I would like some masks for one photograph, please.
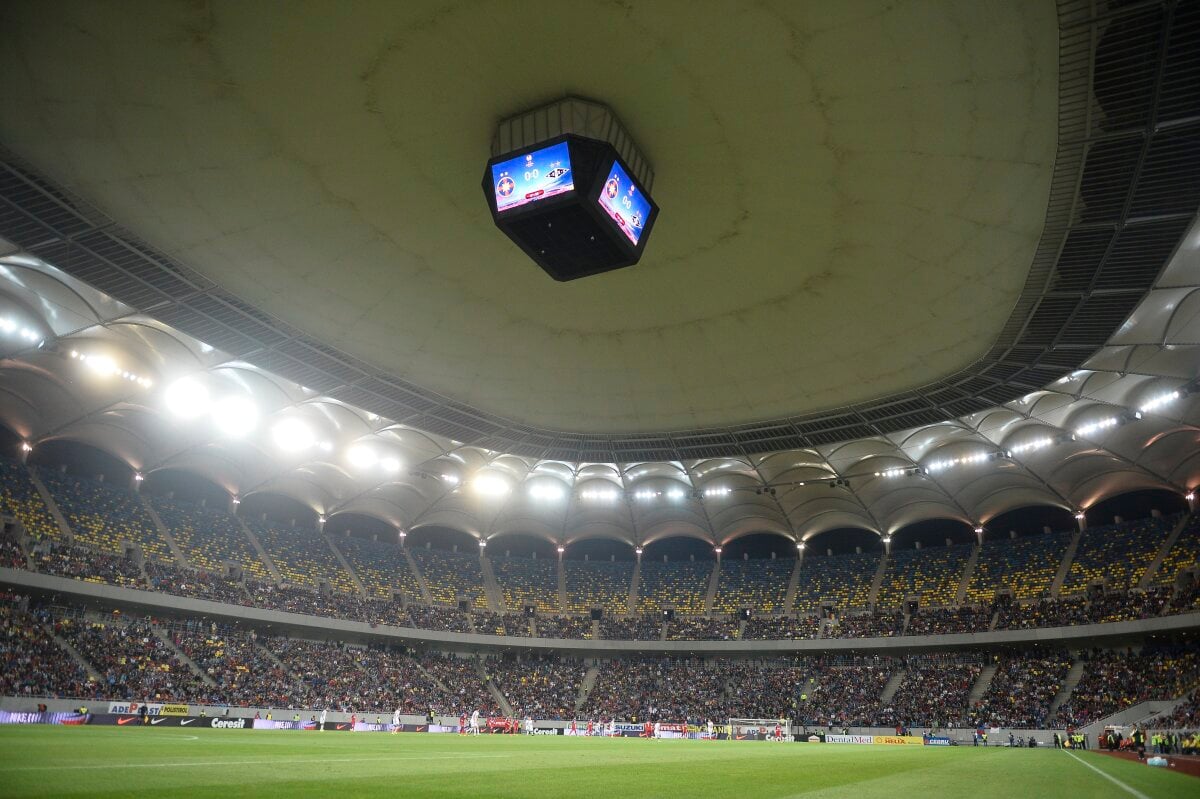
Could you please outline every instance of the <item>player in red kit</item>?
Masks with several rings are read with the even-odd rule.
[[[466,735],[467,731],[467,718],[465,712],[460,714],[459,723],[459,735]]]
[[[650,738],[652,737],[653,733],[652,723],[649,721],[645,721],[644,726],[643,737]]]
[[[774,729],[774,739],[777,741],[782,741],[783,739],[782,727],[778,722]]]
[[[577,736],[577,724],[573,719],[570,724],[569,730],[570,730],[569,734],[573,736]]]
[[[593,723],[590,719],[587,723],[586,731],[586,735],[589,737],[593,736],[594,732]]]

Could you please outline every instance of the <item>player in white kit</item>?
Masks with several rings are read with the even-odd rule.
[[[320,725],[319,730],[324,731],[326,721],[327,713],[327,709],[323,709],[321,714],[320,721]]]
[[[475,735],[480,735],[479,712],[477,709],[472,711],[470,719],[470,734]]]

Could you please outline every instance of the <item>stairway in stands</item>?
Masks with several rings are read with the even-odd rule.
[[[590,692],[593,688],[598,678],[599,670],[598,666],[593,665],[589,667],[581,683],[578,696],[574,708],[577,715],[584,705]]]
[[[155,635],[162,641],[164,645],[179,661],[183,663],[206,685],[213,688],[217,688],[217,683],[175,644],[168,631],[153,624],[152,629]]]
[[[1070,696],[1082,677],[1086,661],[1077,658],[1073,663],[1059,691],[1052,702],[1047,712],[1045,724],[1051,724],[1060,707],[1069,700]]]
[[[994,661],[984,666],[979,676],[972,687],[968,697],[968,706],[973,706],[983,699],[998,669],[998,663]]]

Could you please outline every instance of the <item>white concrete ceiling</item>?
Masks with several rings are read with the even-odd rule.
[[[967,366],[990,348],[1021,290],[1043,223],[1056,143],[1058,35],[1054,2],[650,3],[354,3],[351,10],[331,4],[155,2],[117,3],[10,2],[0,7],[0,140],[135,233],[257,307],[352,355],[476,408],[545,428],[584,431],[645,431],[722,425],[824,409],[918,386]],[[571,92],[609,103],[652,161],[662,213],[645,258],[636,268],[569,284],[553,283],[493,228],[478,184],[496,119]]]

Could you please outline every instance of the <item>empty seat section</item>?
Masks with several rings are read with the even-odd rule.
[[[359,593],[352,577],[339,563],[325,536],[316,530],[299,527],[293,527],[247,519],[248,525],[284,579],[294,584],[318,589],[321,581],[327,581],[333,590],[348,593]]]
[[[708,586],[714,563],[706,561],[657,562],[642,562],[640,573],[638,611],[645,612],[673,608],[681,614],[698,615],[703,613]]]
[[[1136,586],[1171,530],[1163,520],[1151,518],[1086,529],[1081,535],[1080,542],[1060,594],[1066,596],[1084,592],[1092,582],[1104,580],[1106,590],[1125,590]]]
[[[478,556],[420,548],[409,550],[424,577],[433,601],[446,604],[456,604],[460,595],[468,597],[475,608],[486,608],[487,604],[480,561]]]
[[[225,561],[240,565],[246,577],[264,581],[273,579],[251,545],[238,521],[225,512],[156,498],[151,500],[151,504],[191,564],[212,572],[223,573]]]
[[[841,555],[806,557],[801,565],[795,600],[795,609],[802,613],[816,612],[823,604],[828,603],[838,609],[849,608],[866,608],[869,596],[870,587],[879,564],[879,553],[857,553]]]
[[[990,541],[984,543],[969,582],[966,597],[968,603],[991,603],[999,589],[1010,589],[1017,600],[1031,599],[1047,596],[1072,537],[1072,533],[1051,533],[1021,538]]]
[[[506,607],[511,611],[516,611],[528,605],[534,606],[540,613],[555,613],[559,611],[557,562],[551,560],[508,557],[495,557],[490,560],[494,576],[502,592]]]
[[[758,613],[774,613],[784,611],[788,584],[795,564],[794,559],[753,559],[749,560],[731,560],[722,562],[717,591],[713,607],[714,612],[734,612],[742,608],[750,608]]]
[[[390,598],[393,588],[404,594],[418,601],[422,595],[416,578],[412,573],[403,551],[397,544],[379,542],[350,537],[335,539],[335,544],[357,575],[371,597]]]
[[[897,608],[908,596],[919,596],[923,606],[943,606],[953,604],[971,551],[971,545],[958,545],[950,547],[902,550],[892,554],[885,572],[876,603],[881,608]]]
[[[0,513],[8,514],[18,520],[25,529],[27,535],[36,541],[44,539],[63,540],[63,535],[23,465],[0,457]]]
[[[583,613],[595,608],[602,608],[606,614],[619,614],[627,611],[634,564],[627,562],[605,562],[563,561],[567,608],[569,612]]]
[[[110,553],[124,554],[123,541],[140,546],[146,558],[157,562],[174,562],[166,542],[161,536],[139,497],[130,491],[88,479],[51,474],[41,474],[43,481],[74,534],[76,542]]]

